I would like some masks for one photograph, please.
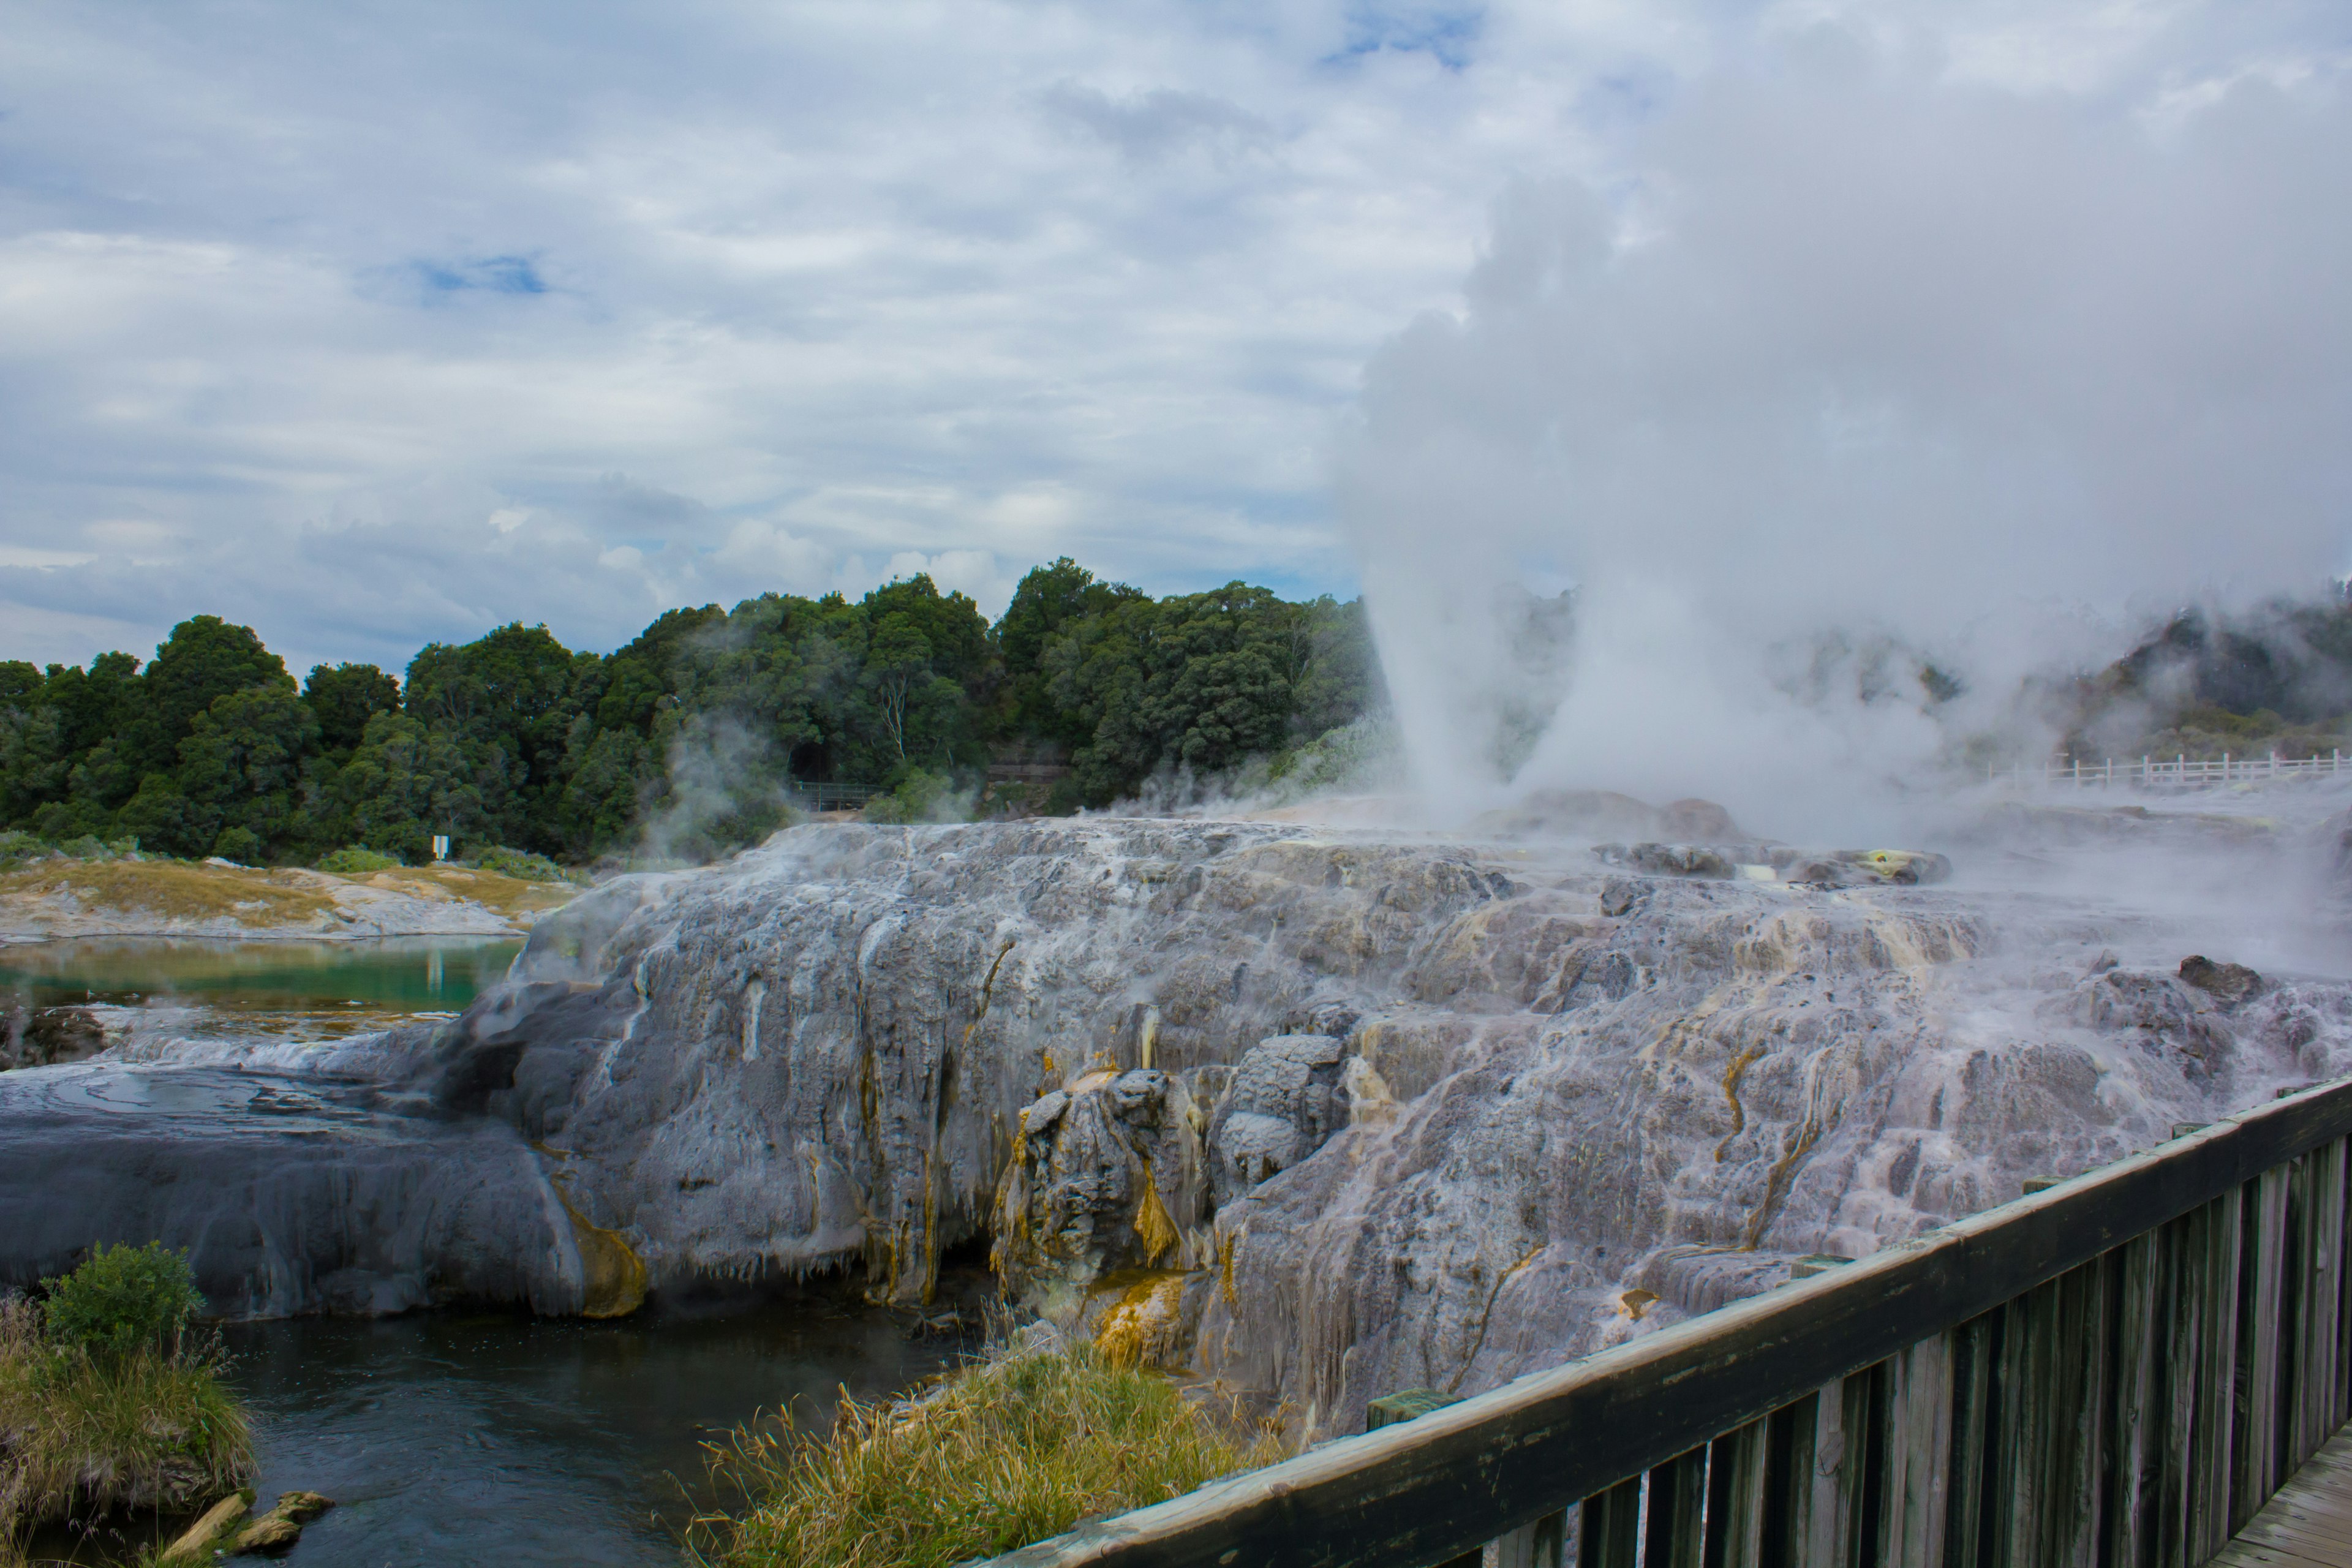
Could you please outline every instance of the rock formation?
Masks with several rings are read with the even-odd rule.
[[[2145,924],[1965,886],[1940,855],[1800,850],[1730,837],[1649,856],[1511,834],[1482,844],[1215,821],[1085,819],[921,827],[809,825],[707,871],[618,879],[538,924],[510,981],[457,1021],[394,1032],[334,1056],[342,1086],[215,1066],[42,1068],[0,1078],[0,1164],[16,1158],[24,1079],[41,1084],[60,1139],[101,1136],[65,1074],[134,1074],[289,1096],[307,1080],[312,1132],[217,1154],[140,1133],[85,1166],[203,1172],[225,1190],[353,1215],[352,1191],[399,1192],[407,1229],[366,1255],[283,1225],[246,1248],[257,1278],[309,1245],[321,1249],[306,1284],[254,1292],[265,1310],[374,1304],[460,1293],[603,1310],[688,1279],[856,1268],[877,1300],[922,1302],[948,1252],[983,1245],[1016,1300],[1133,1354],[1189,1365],[1325,1433],[1356,1426],[1370,1397],[1422,1384],[1465,1394],[1780,1282],[1802,1254],[1857,1254],[2016,1195],[2025,1177],[2079,1172],[2291,1083],[2352,1068],[2352,987],[2272,977],[2227,995]],[[0,1168],[0,1237],[17,1223],[24,1172]],[[121,1177],[91,1177],[84,1212],[122,1212]],[[369,1173],[341,1197],[297,1191],[336,1168]],[[190,1215],[140,1211],[168,1241],[205,1232]],[[1737,832],[1682,802],[1672,814],[1696,831]],[[1630,818],[1612,796],[1586,816]]]

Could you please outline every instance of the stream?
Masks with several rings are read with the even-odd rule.
[[[952,1363],[967,1346],[957,1334],[909,1338],[905,1320],[865,1306],[846,1289],[818,1286],[698,1301],[655,1300],[633,1318],[603,1322],[450,1310],[379,1318],[311,1318],[225,1324],[229,1381],[245,1401],[257,1439],[258,1506],[290,1489],[321,1491],[339,1505],[307,1529],[289,1560],[310,1568],[378,1568],[465,1562],[520,1565],[677,1564],[683,1529],[709,1497],[705,1447],[739,1424],[789,1409],[802,1425],[825,1423],[841,1387],[868,1399],[901,1389]],[[505,972],[518,942],[401,941],[343,943],[107,941],[0,948],[0,1004],[92,1005],[112,1034],[155,1039],[260,1036],[331,1040],[407,1016],[457,1011]],[[53,1528],[34,1540],[34,1562],[125,1563],[172,1521],[115,1521],[89,1536]]]

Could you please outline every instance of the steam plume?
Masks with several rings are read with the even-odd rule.
[[[1699,81],[1637,139],[1620,184],[1525,184],[1503,197],[1460,315],[1424,317],[1387,344],[1369,367],[1360,429],[1342,457],[1342,501],[1404,731],[1424,790],[1458,809],[1517,786],[1553,784],[1710,795],[1794,831],[1801,798],[1834,816],[1854,805],[1822,794],[1824,777],[1914,771],[2050,658],[2123,651],[2116,617],[2161,612],[2205,591],[2236,598],[2315,588],[2344,565],[2352,489],[2352,135],[2341,93],[2320,77],[2290,89],[2242,77],[2181,109],[2013,91],[1949,79],[1919,60],[1816,36],[1747,71]],[[1496,592],[1547,581],[1577,585],[1576,640],[1569,693],[1516,774],[1496,769],[1495,723],[1517,698]],[[1906,649],[1913,688],[1798,681],[1828,632],[1834,646]],[[1923,666],[1964,677],[1968,693],[1945,709],[1915,678]]]

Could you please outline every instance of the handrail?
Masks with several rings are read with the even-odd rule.
[[[1763,1563],[1897,1563],[1992,1568],[2046,1563],[2202,1563],[2352,1409],[2352,1295],[2341,1289],[2352,1079],[2305,1090],[1828,1272],[1381,1430],[1349,1438],[995,1559],[1003,1568],[1429,1568],[1497,1542],[1505,1565],[1558,1563],[1572,1537],[1592,1568],[1738,1568]]]
[[[2104,756],[2095,763],[2074,755],[2047,758],[2038,764],[1988,763],[1984,780],[1989,785],[2009,784],[2011,788],[2111,788],[2118,785],[2140,789],[2178,791],[2293,777],[2337,776],[2347,772],[2352,759],[2337,747],[2327,757],[2281,758],[2274,750],[2263,757],[2224,752],[2219,759],[2190,758],[2182,752],[2168,760],[2150,755],[2120,760]]]

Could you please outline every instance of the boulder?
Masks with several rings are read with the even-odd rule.
[[[2200,954],[2183,958],[2179,970],[2180,980],[2213,996],[2226,1005],[2234,1005],[2260,993],[2263,983],[2258,972],[2235,963],[2217,962]]]
[[[1343,1041],[1326,1035],[1287,1035],[1266,1039],[1244,1054],[1212,1121],[1210,1176],[1213,1195],[1220,1205],[1303,1160],[1323,1145],[1347,1121],[1347,1100],[1342,1086]]]
[[[1696,842],[1719,844],[1742,840],[1748,837],[1738,828],[1725,807],[1712,802],[1696,798],[1685,798],[1670,803],[1662,813],[1664,831],[1674,837]]]
[[[4,1037],[0,1037],[0,1070],[77,1061],[97,1055],[106,1045],[104,1029],[94,1014],[85,1006],[58,1006],[29,1011],[20,1005],[12,1008],[6,1017]]]

